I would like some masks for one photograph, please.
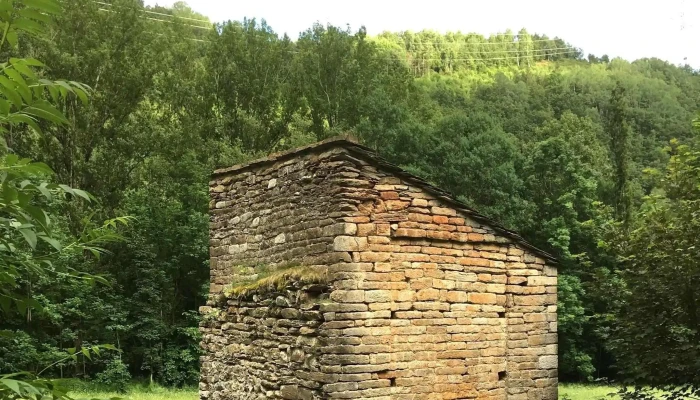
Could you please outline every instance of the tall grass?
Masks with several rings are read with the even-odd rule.
[[[121,394],[102,390],[94,385],[81,385],[74,390],[71,394],[75,399],[91,399],[95,398],[104,399],[108,399],[114,397],[118,397],[129,400],[198,400],[198,393],[196,388],[174,389],[169,389],[156,386],[151,386],[134,384],[130,386],[127,394]],[[571,384],[560,384],[559,389],[559,398],[573,400],[617,400],[618,396],[610,396],[616,392],[616,388],[611,386],[591,385]]]
[[[109,399],[117,397],[122,399],[131,400],[198,400],[198,392],[196,387],[177,389],[165,388],[155,385],[151,385],[133,384],[129,386],[127,393],[117,393],[102,389],[98,386],[91,384],[80,384],[72,386],[75,388],[69,394],[76,399]]]

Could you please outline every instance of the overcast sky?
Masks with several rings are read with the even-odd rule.
[[[550,36],[558,36],[583,50],[587,54],[618,56],[630,60],[653,56],[678,64],[686,63],[700,69],[700,0],[478,0],[448,0],[426,1],[394,0],[191,0],[187,3],[195,10],[207,16],[213,21],[240,20],[244,17],[264,18],[278,34],[286,33],[293,38],[317,21],[337,25],[349,24],[353,30],[365,25],[371,35],[386,30],[391,31],[432,29],[443,32],[448,31],[477,32],[486,35],[503,31],[508,28],[516,31],[523,27],[532,33],[544,33]],[[146,0],[146,5],[172,6],[173,0]]]

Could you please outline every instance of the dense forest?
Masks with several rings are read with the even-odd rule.
[[[693,121],[700,106],[700,71],[655,59],[627,60],[587,54],[564,40],[522,30],[485,36],[471,33],[387,32],[371,37],[365,31],[317,24],[293,38],[279,35],[263,21],[247,20],[213,24],[181,2],[171,8],[145,7],[137,0],[67,0],[47,35],[19,35],[14,56],[3,47],[3,60],[19,56],[43,61],[42,77],[80,82],[91,88],[88,103],[73,97],[57,99],[66,124],[39,121],[40,129],[20,124],[4,131],[8,152],[45,163],[56,172],[55,181],[91,193],[96,201],[50,201],[62,237],[81,235],[87,217],[100,220],[129,215],[132,220],[119,231],[124,240],[106,245],[110,253],[96,260],[79,252],[57,258],[55,265],[102,277],[104,283],[76,279],[71,275],[26,275],[14,284],[40,304],[42,311],[0,314],[0,328],[13,333],[0,336],[0,372],[48,370],[51,375],[105,380],[138,377],[177,387],[198,382],[198,310],[208,290],[208,179],[213,169],[348,132],[395,163],[454,193],[462,200],[513,229],[560,259],[559,296],[560,376],[562,380],[627,379],[649,383],[700,383],[700,305],[697,228],[700,223],[700,147]],[[123,351],[117,356],[63,358],[65,348],[78,349],[109,342]]]

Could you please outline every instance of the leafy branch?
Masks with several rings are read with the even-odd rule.
[[[21,314],[29,313],[33,309],[41,309],[41,305],[22,289],[32,278],[58,276],[108,283],[104,278],[52,263],[56,258],[70,254],[91,255],[95,259],[108,252],[104,246],[122,239],[118,229],[129,222],[129,217],[114,218],[97,225],[93,223],[91,216],[83,220],[83,229],[77,237],[67,242],[54,230],[57,218],[51,214],[52,204],[69,200],[91,203],[95,201],[94,197],[83,190],[52,182],[54,173],[49,166],[12,153],[4,140],[4,134],[16,126],[24,125],[41,134],[40,122],[65,126],[69,121],[55,105],[69,96],[76,96],[84,103],[88,102],[89,87],[81,83],[61,80],[54,81],[41,78],[39,69],[46,67],[42,62],[33,58],[10,58],[0,64],[0,134],[2,138],[0,145],[0,313],[9,314],[15,308]],[[0,22],[4,26],[0,50],[9,44],[10,52],[17,48],[19,33],[35,36],[43,35],[47,26],[52,24],[52,18],[62,10],[56,0],[0,0]],[[113,345],[101,345],[68,350],[66,357],[47,366],[38,375],[22,372],[0,376],[0,399],[70,399],[68,392],[57,381],[41,378],[41,374],[56,365],[70,359],[76,360],[79,355],[89,359],[94,355],[100,356],[100,349],[115,350]],[[11,332],[3,331],[1,336],[12,336]]]

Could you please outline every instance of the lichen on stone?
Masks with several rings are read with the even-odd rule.
[[[281,291],[293,285],[297,287],[313,284],[322,284],[328,282],[328,272],[327,268],[319,266],[296,266],[270,271],[263,267],[257,275],[255,279],[232,282],[224,291],[225,298],[238,298],[245,297],[254,293],[258,293],[272,291]]]

